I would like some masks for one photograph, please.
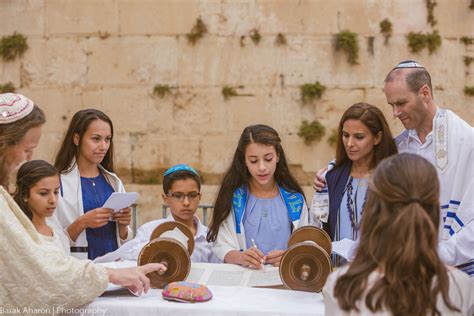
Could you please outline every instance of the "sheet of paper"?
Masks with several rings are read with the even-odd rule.
[[[266,266],[262,269],[258,270],[242,267],[237,265],[229,264],[194,263],[192,262],[191,271],[187,279],[187,281],[209,285],[228,286],[267,286],[282,285],[278,267]]]
[[[134,203],[135,203],[139,196],[137,192],[113,192],[106,201],[102,207],[105,208],[110,208],[114,210],[115,213],[121,209],[126,208],[130,206]]]
[[[335,253],[340,256],[347,260],[351,259],[352,253],[352,249],[355,244],[356,243],[352,240],[345,238],[343,240],[337,241],[332,242],[332,252]]]

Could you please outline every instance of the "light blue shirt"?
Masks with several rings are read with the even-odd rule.
[[[286,250],[288,240],[291,234],[291,223],[285,203],[280,194],[273,198],[266,199],[262,198],[258,198],[251,194],[249,196],[244,215],[243,222],[245,233],[246,244],[247,248],[253,247],[252,240],[253,238],[258,248],[266,255],[273,250]]]

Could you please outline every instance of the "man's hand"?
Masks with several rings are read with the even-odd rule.
[[[324,178],[323,174],[327,171],[327,167],[323,168],[316,172],[314,181],[313,185],[313,189],[318,192],[321,192],[325,186],[326,184],[325,178]]]

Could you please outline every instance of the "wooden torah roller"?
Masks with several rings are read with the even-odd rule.
[[[184,224],[177,222],[172,221],[165,222],[156,227],[151,236],[150,242],[143,247],[138,257],[138,265],[144,265],[148,263],[161,263],[167,267],[167,271],[153,272],[148,274],[152,288],[162,288],[172,282],[185,280],[190,271],[191,265],[190,257],[194,249],[194,238],[190,230]]]
[[[331,239],[325,231],[319,228],[312,226],[305,226],[297,229],[290,237],[288,244],[288,249],[283,255],[280,264],[280,277],[285,287],[294,290],[313,292],[319,292],[324,285],[328,276],[332,269],[330,256],[332,249]]]

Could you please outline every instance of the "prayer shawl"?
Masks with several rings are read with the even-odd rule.
[[[74,161],[74,166],[69,173],[61,174],[60,178],[61,190],[61,196],[58,201],[58,206],[55,215],[59,221],[64,230],[64,233],[69,237],[71,245],[71,255],[72,255],[79,259],[88,259],[88,244],[86,234],[86,230],[82,231],[75,241],[70,238],[67,229],[76,219],[84,214],[81,184],[81,179],[77,165]],[[125,189],[120,179],[113,173],[106,170],[100,165],[98,165],[101,171],[112,186],[116,192],[125,192]],[[119,247],[126,241],[132,239],[132,232],[130,228],[128,230],[128,235],[126,240],[121,240],[119,233],[118,223],[117,226],[116,232],[117,238],[117,242]]]
[[[235,191],[234,193],[231,213],[229,215],[220,226],[218,235],[212,250],[217,257],[223,261],[226,254],[232,250],[239,250],[243,251],[247,249],[244,229],[242,222],[248,198],[249,192],[247,186],[242,186]],[[299,193],[290,192],[279,186],[280,194],[286,206],[290,220],[294,229],[308,224],[308,210],[303,195]]]
[[[22,314],[28,314],[28,308],[49,310],[49,314],[55,314],[54,307],[74,308],[87,303],[91,301],[104,292],[108,284],[108,275],[106,269],[95,265],[89,260],[79,260],[67,255],[54,244],[41,238],[31,222],[4,188],[0,186],[0,281],[0,306],[5,309],[18,308],[22,311],[27,310]]]
[[[474,272],[474,237],[472,225],[474,224],[474,129],[450,110],[438,109],[433,123],[433,141],[431,145],[435,158],[434,164],[436,168],[440,182],[440,194],[441,214],[439,254],[445,263],[458,266],[472,276]],[[410,152],[417,154],[408,147],[408,129],[397,137],[396,141],[399,152]]]

